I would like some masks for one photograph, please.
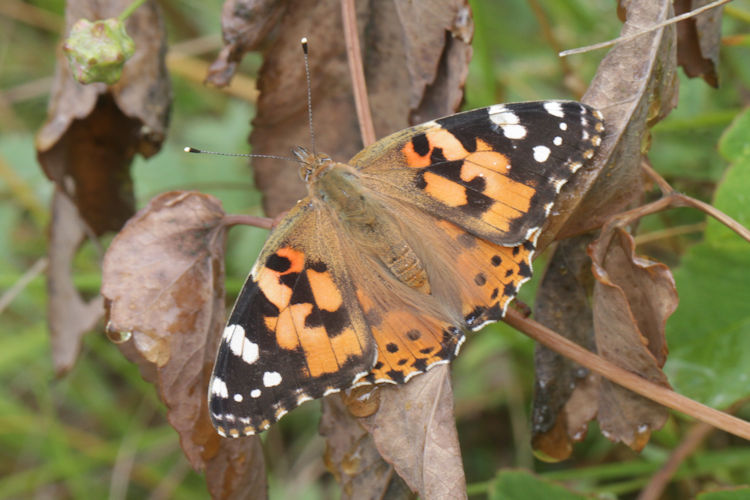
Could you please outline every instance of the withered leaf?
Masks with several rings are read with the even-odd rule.
[[[228,85],[245,53],[256,49],[267,36],[270,30],[275,26],[283,12],[286,2],[277,0],[226,0],[222,9],[222,32],[225,45],[216,59],[210,66],[206,82],[219,87],[223,87]]]
[[[208,383],[225,318],[223,278],[225,231],[222,221],[224,213],[218,200],[210,196],[191,192],[170,192],[157,197],[131,219],[113,241],[104,258],[102,292],[105,297],[109,319],[108,330],[131,333],[131,339],[120,345],[124,354],[140,367],[142,375],[157,386],[160,397],[168,409],[167,418],[179,434],[182,448],[195,470],[205,471],[209,489],[214,498],[241,498],[261,495],[265,490],[265,475],[261,448],[258,438],[231,440],[221,439],[210,423],[206,398]]]
[[[412,490],[425,499],[466,498],[466,487],[453,410],[453,396],[450,380],[450,370],[448,365],[440,365],[423,374],[416,377],[403,386],[385,386],[381,388],[381,403],[377,414],[358,420],[371,434],[375,445],[385,460],[391,464]]]
[[[590,86],[582,100],[598,109],[604,114],[606,127],[605,136],[593,167],[579,172],[563,189],[557,201],[546,231],[540,238],[542,248],[553,236],[564,238],[599,227],[606,220],[638,200],[642,193],[640,163],[649,135],[649,127],[662,118],[675,106],[677,89],[674,28],[667,27],[617,44],[602,61]],[[671,1],[634,0],[627,3],[627,19],[621,35],[627,35],[670,17]]]
[[[341,485],[343,499],[385,499],[393,500],[411,498],[412,493],[398,474],[394,471],[394,467],[383,460],[374,443],[373,438],[350,413],[340,397],[333,396],[323,399],[323,412],[320,424],[320,434],[326,438],[326,448],[324,459],[327,468]]]
[[[723,8],[718,7],[677,23],[677,53],[678,63],[689,77],[701,77],[712,86],[718,88],[719,83],[717,70],[719,50],[721,43],[721,23]],[[711,0],[675,0],[674,5],[675,14],[677,15],[692,11],[711,3]]]
[[[586,424],[597,415],[596,393],[571,405],[574,393],[579,393],[589,386],[586,382],[595,376],[586,369],[544,346],[537,344],[535,351],[535,372],[536,378],[532,408],[532,444],[534,449],[552,459],[559,460],[565,459],[571,454],[573,442],[581,440],[585,436]],[[534,315],[536,320],[565,337],[595,352],[593,317],[589,299],[593,286],[590,268],[591,261],[586,252],[586,246],[594,239],[590,233],[561,241],[556,248],[545,272],[535,300]]]
[[[466,0],[432,0],[411,5],[400,2],[357,2],[357,16],[365,72],[376,135],[381,137],[420,121],[454,113],[460,104],[470,56],[471,21]],[[254,152],[262,154],[283,154],[295,146],[310,144],[307,116],[306,87],[299,40],[304,36],[309,39],[309,49],[316,149],[340,161],[346,161],[362,148],[346,56],[339,0],[326,0],[313,3],[290,0],[276,32],[273,44],[266,53],[258,84],[261,93],[250,139]],[[254,159],[256,185],[264,192],[264,208],[271,217],[289,208],[306,193],[293,165],[282,165],[276,160]]]
[[[67,62],[60,51],[47,119],[36,138],[38,159],[47,176],[74,201],[83,219],[96,234],[119,229],[135,210],[129,167],[136,152],[148,157],[157,152],[164,137],[170,103],[170,89],[164,62],[165,35],[156,3],[148,2],[136,10],[126,21],[126,29],[137,45],[135,55],[125,64],[121,80],[110,88],[101,83],[82,85],[73,79]],[[91,0],[74,0],[66,3],[66,33],[75,21],[81,18],[92,20],[116,17],[130,4],[129,0],[102,2]]]
[[[61,376],[72,368],[80,352],[82,336],[95,326],[104,313],[102,296],[98,296],[86,302],[77,291],[72,280],[72,263],[76,252],[86,237],[84,222],[80,218],[78,211],[70,199],[59,190],[55,190],[52,201],[52,217],[48,255],[49,261],[47,280],[48,302],[47,306],[50,329],[52,358],[56,373]]]
[[[669,387],[666,376],[661,370],[667,355],[664,327],[667,319],[677,306],[677,297],[673,279],[667,267],[635,256],[633,237],[618,227],[614,232],[606,231],[589,248],[596,282],[594,286],[593,302],[594,322],[597,350],[606,359],[655,383]],[[621,441],[638,451],[646,444],[652,430],[662,426],[668,415],[667,409],[606,380],[601,380],[598,418],[603,434],[612,440]]]

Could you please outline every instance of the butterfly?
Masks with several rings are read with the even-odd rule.
[[[521,285],[531,277],[536,240],[562,186],[594,156],[605,128],[601,113],[583,104],[566,101],[542,101],[497,105],[456,114],[396,132],[363,149],[346,164],[298,147],[295,151],[308,192],[272,231],[238,297],[223,334],[209,386],[209,409],[212,422],[221,436],[236,437],[258,433],[304,402],[364,384],[403,383],[439,364],[450,362],[458,353],[467,333],[500,319]]]

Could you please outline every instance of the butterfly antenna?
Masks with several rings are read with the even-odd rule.
[[[271,155],[258,154],[240,153],[232,153],[218,152],[203,150],[187,146],[184,148],[184,152],[188,153],[205,154],[225,156],[239,157],[262,158],[268,158],[297,163],[300,163],[300,160],[293,158]]]
[[[301,44],[303,52],[305,71],[307,91],[307,98],[308,118],[313,156],[316,154],[315,144],[315,140],[313,124],[312,109],[311,84],[308,55],[308,41],[306,37],[301,38]]]

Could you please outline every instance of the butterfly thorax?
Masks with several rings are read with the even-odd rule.
[[[334,162],[326,156],[318,155],[312,156],[307,178],[309,195],[313,200],[326,204],[338,218],[351,239],[356,245],[382,264],[397,279],[408,286],[425,293],[430,293],[430,284],[423,263],[403,236],[403,232],[392,213],[384,208],[380,201],[374,199],[371,191],[362,185],[359,171],[346,164]]]

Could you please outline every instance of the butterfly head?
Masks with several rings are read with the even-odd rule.
[[[332,159],[327,155],[320,153],[312,153],[303,147],[299,146],[291,150],[294,156],[300,164],[299,171],[300,178],[307,183],[313,182],[319,175],[330,168],[333,164]]]

